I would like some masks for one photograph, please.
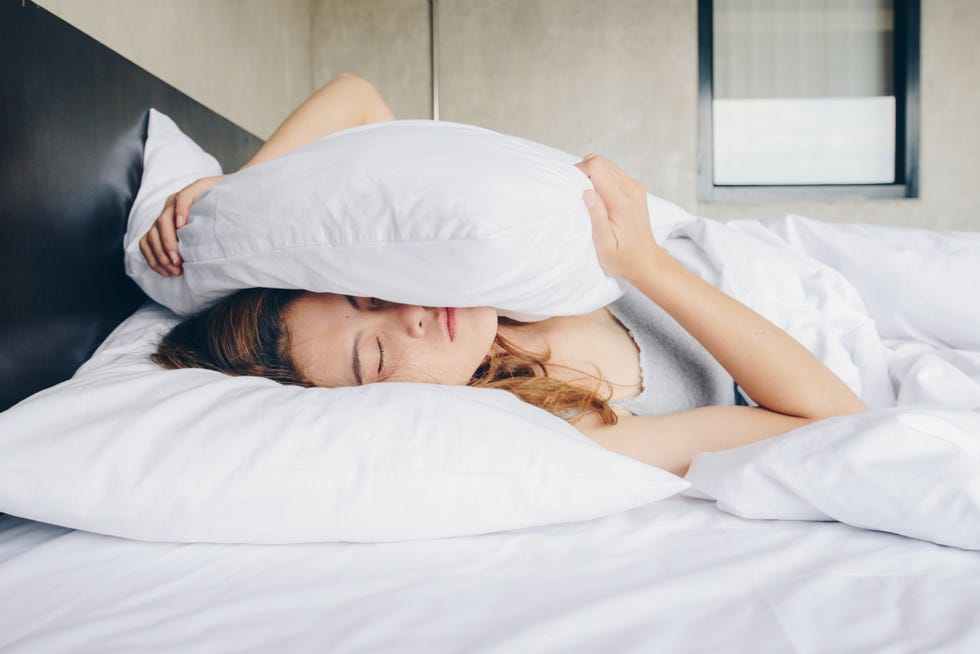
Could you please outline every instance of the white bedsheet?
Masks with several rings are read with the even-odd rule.
[[[6,653],[121,652],[432,652],[743,652],[784,654],[788,652],[980,652],[980,554],[837,523],[745,520],[719,511],[708,501],[677,497],[597,520],[472,537],[384,544],[320,544],[283,546],[154,544],[96,535],[10,518],[0,518],[0,650]]]
[[[0,651],[5,652],[445,652],[925,652],[980,652],[980,553],[836,522],[746,519],[720,510],[713,501],[679,496],[596,520],[471,537],[368,545],[337,543],[280,546],[167,544],[129,541],[0,516]],[[721,224],[697,221],[680,226],[668,244],[672,252],[712,281],[773,319],[814,350],[874,407],[958,411],[967,419],[980,409],[980,304],[974,301],[980,270],[980,235],[953,235],[816,223],[790,217],[780,221]],[[943,475],[912,457],[904,474]],[[719,474],[741,474],[735,460],[719,466]],[[977,437],[964,418],[962,438]],[[820,500],[801,492],[810,509]]]

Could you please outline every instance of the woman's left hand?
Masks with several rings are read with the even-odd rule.
[[[149,266],[163,277],[178,276],[182,273],[182,259],[179,254],[177,230],[187,225],[190,208],[203,193],[224,179],[228,175],[220,175],[201,178],[167,198],[162,213],[139,242],[139,247]]]
[[[600,264],[608,275],[629,278],[660,249],[652,233],[645,189],[641,183],[631,177],[606,158],[596,155],[587,155],[584,160],[575,165],[591,179],[595,190],[585,190],[583,197],[592,220],[593,238]]]

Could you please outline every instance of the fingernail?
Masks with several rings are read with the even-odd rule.
[[[178,264],[178,256],[176,252],[177,251],[172,251],[169,251],[169,255],[172,262],[175,266]]]
[[[184,216],[180,215],[177,215],[176,220],[176,227],[179,228],[183,227],[186,223]]]
[[[583,197],[585,203],[587,207],[591,208],[596,204],[597,200],[597,195],[595,191],[589,189],[584,192]]]

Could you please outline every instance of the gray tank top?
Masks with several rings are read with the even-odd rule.
[[[607,307],[627,329],[639,349],[642,384],[640,395],[625,400],[611,401],[611,405],[623,408],[635,415],[661,415],[706,406],[728,406],[746,403],[729,374],[694,337],[685,330],[666,312],[633,287],[627,284],[624,296]]]

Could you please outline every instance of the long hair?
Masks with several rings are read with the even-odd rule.
[[[583,414],[596,413],[604,424],[616,424],[618,419],[608,402],[612,394],[612,385],[600,374],[592,374],[576,369],[577,373],[592,380],[592,387],[586,387],[549,376],[546,364],[550,357],[550,351],[537,355],[518,346],[498,332],[490,352],[469,381],[469,386],[507,390],[527,402],[565,419],[570,419]],[[524,324],[502,318],[501,323],[518,327]],[[605,386],[606,393],[599,392]]]
[[[210,308],[204,310],[177,324],[164,337],[150,359],[166,369],[203,368],[231,375],[262,376],[284,384],[312,387],[317,386],[300,373],[290,355],[290,336],[283,320],[287,309],[308,291],[259,288],[240,290]],[[527,402],[565,419],[571,419],[584,414],[596,413],[605,424],[616,424],[617,416],[608,403],[612,386],[600,375],[581,373],[595,382],[590,388],[550,377],[546,367],[550,352],[538,355],[519,347],[498,332],[491,349],[468,383],[469,386],[507,390]],[[513,326],[520,326],[517,322],[500,319]],[[607,393],[598,391],[605,386]]]
[[[174,326],[163,338],[150,358],[159,365],[167,369],[190,368],[202,368],[238,376],[261,376],[286,384],[312,387],[316,385],[299,373],[290,355],[289,335],[283,320],[286,309],[307,291],[259,288],[251,288],[237,292],[210,308],[201,311]]]

